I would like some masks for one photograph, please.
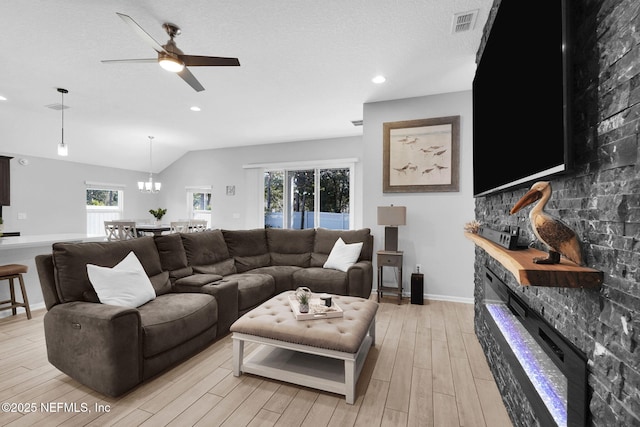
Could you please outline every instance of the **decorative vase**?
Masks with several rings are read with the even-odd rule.
[[[312,294],[311,290],[307,287],[298,287],[295,292],[295,294],[299,304],[299,311],[302,313],[309,313],[309,303]]]

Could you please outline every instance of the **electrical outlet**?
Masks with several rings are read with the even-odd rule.
[[[416,264],[416,272],[419,273],[421,272],[422,268],[421,264]]]
[[[18,213],[17,215],[17,219],[20,220],[26,220],[27,218],[27,214],[25,213]]]

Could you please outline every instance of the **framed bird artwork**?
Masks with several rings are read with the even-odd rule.
[[[450,116],[435,118],[383,123],[383,192],[454,192],[459,191],[459,152],[460,116]]]

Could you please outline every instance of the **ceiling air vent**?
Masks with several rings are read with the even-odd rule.
[[[46,108],[48,108],[59,111],[63,109],[66,109],[71,108],[67,105],[63,105],[60,103],[55,103],[53,104],[45,105]]]
[[[452,33],[459,33],[469,31],[473,29],[477,18],[478,10],[471,11],[454,14],[452,26]]]
[[[363,120],[353,120],[352,123],[355,126],[362,126],[363,124]]]

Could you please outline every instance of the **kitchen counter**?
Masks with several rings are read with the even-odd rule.
[[[4,237],[0,237],[0,250],[49,246],[56,242],[70,242],[93,241],[102,241],[106,239],[104,235],[92,235],[82,234],[67,233],[63,234],[58,234],[36,235],[26,236]]]
[[[31,310],[37,310],[45,307],[36,267],[35,264],[35,256],[42,254],[48,254],[52,253],[52,243],[61,242],[106,241],[106,235],[94,235],[67,233],[62,234],[54,234],[0,237],[0,265],[13,264],[20,264],[28,266],[28,272],[23,275]],[[9,299],[9,286],[0,286],[0,300]],[[6,317],[11,315],[11,310],[0,312],[0,318]],[[19,308],[17,311],[19,316],[26,316],[23,309]],[[21,299],[20,292],[18,292],[18,299]]]

